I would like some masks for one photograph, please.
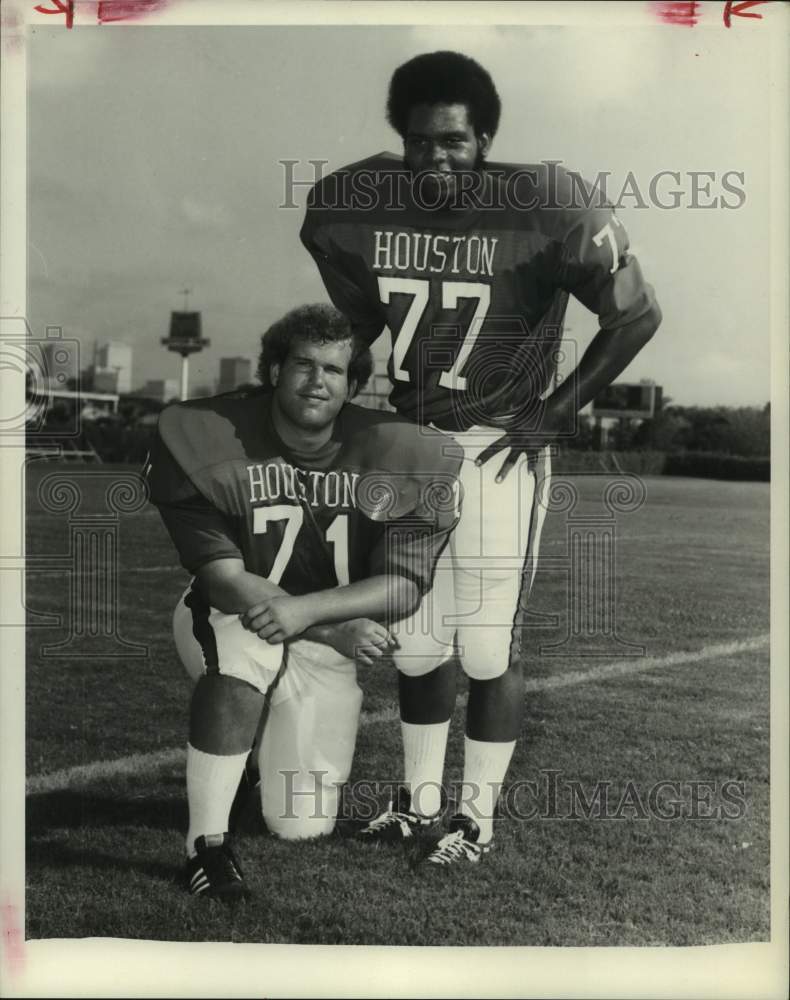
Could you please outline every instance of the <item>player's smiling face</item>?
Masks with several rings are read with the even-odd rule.
[[[404,153],[406,164],[415,175],[419,175],[423,199],[427,203],[445,204],[456,192],[459,174],[478,170],[490,146],[490,137],[485,133],[478,136],[470,120],[468,108],[463,104],[414,105],[409,115],[407,132],[404,141]]]
[[[353,394],[353,386],[349,383],[348,370],[352,357],[352,340],[322,343],[296,337],[293,342],[286,360],[280,365],[272,364],[270,376],[275,389],[274,397],[277,409],[292,427],[310,433],[331,428],[338,413]]]

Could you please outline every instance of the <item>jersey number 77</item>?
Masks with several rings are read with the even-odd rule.
[[[469,326],[464,334],[460,349],[451,368],[441,373],[438,383],[440,387],[457,391],[465,391],[467,387],[466,378],[461,374],[483,326],[490,306],[491,290],[489,285],[475,282],[443,281],[441,287],[441,308],[448,310],[457,308],[460,299],[476,300],[475,312]],[[399,381],[411,382],[409,371],[403,365],[415,334],[426,313],[429,303],[431,283],[426,279],[379,277],[378,283],[381,300],[384,305],[391,303],[391,295],[403,294],[411,296],[412,300],[397,335],[393,330],[392,362],[394,378]]]

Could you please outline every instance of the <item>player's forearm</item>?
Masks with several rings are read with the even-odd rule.
[[[612,330],[600,330],[590,343],[574,373],[561,384],[546,400],[547,409],[553,414],[568,414],[584,407],[621,374],[652,337],[660,324],[662,318],[660,309],[655,302],[650,311],[625,327]]]
[[[241,614],[254,605],[272,597],[287,594],[282,588],[266,579],[246,570],[241,560],[229,560],[221,559],[210,563],[200,569],[196,574],[202,593],[211,606],[227,614]]]
[[[300,637],[329,646],[342,652],[338,647],[338,642],[343,621],[329,624],[318,624],[311,626],[304,631]]]
[[[416,584],[404,577],[380,575],[348,585],[312,593],[304,599],[309,602],[309,611],[312,624],[319,627],[358,618],[367,618],[381,621],[400,618],[413,612],[419,604],[420,592]]]
[[[211,606],[227,614],[243,614],[251,607],[271,597],[287,595],[286,590],[262,577],[245,570],[241,561],[231,560],[217,560],[198,571],[197,576],[206,599]],[[342,641],[337,632],[340,623],[313,625],[302,634],[305,638],[337,648]]]

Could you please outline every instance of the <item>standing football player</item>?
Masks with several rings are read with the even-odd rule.
[[[662,317],[651,287],[645,282],[621,222],[599,193],[552,161],[528,165],[495,164],[487,159],[500,119],[500,100],[489,73],[473,60],[456,52],[436,52],[415,57],[395,71],[389,87],[387,118],[404,143],[402,157],[384,152],[329,175],[312,188],[301,237],[319,268],[330,297],[349,318],[356,335],[370,345],[387,325],[392,341],[388,370],[392,385],[390,400],[399,413],[422,425],[452,432],[463,449],[464,510],[450,545],[454,562],[458,650],[469,684],[461,807],[426,860],[440,866],[479,860],[492,846],[494,809],[522,723],[524,696],[521,662],[511,656],[511,639],[521,592],[527,597],[535,572],[549,474],[548,447],[573,431],[575,414],[623,371],[656,331]],[[399,676],[405,776],[403,793],[361,835],[372,842],[395,841],[437,815],[449,722],[455,699],[455,676],[451,661],[422,676]],[[556,386],[557,356],[569,294],[598,315],[600,328],[569,379]]]
[[[353,338],[347,319],[331,305],[296,308],[264,333],[258,371],[262,388],[177,404],[162,411],[148,469],[150,491],[185,567],[195,578],[174,612],[174,633],[179,656],[196,683],[191,702],[186,774],[189,815],[186,874],[189,891],[234,900],[248,891],[229,839],[229,814],[268,692],[272,696],[258,754],[263,817],[272,832],[289,840],[324,835],[334,829],[340,786],[349,775],[362,695],[356,681],[354,659],[370,664],[389,653],[405,658],[406,669],[429,669],[445,659],[453,636],[437,639],[427,665],[425,644],[412,649],[413,615],[426,611],[421,598],[431,590],[439,558],[458,516],[457,473],[461,456],[450,454],[443,434],[429,438],[393,414],[367,410],[349,403],[371,374],[371,354]]]

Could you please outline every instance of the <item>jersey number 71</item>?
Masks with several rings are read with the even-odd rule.
[[[301,506],[282,504],[265,507],[256,507],[253,512],[253,531],[255,535],[265,533],[271,521],[285,521],[285,528],[280,546],[267,579],[272,583],[279,584],[293,552],[296,540],[303,523],[304,512]],[[349,585],[348,530],[348,515],[340,514],[335,517],[326,532],[326,541],[332,544],[334,567],[339,586]]]

